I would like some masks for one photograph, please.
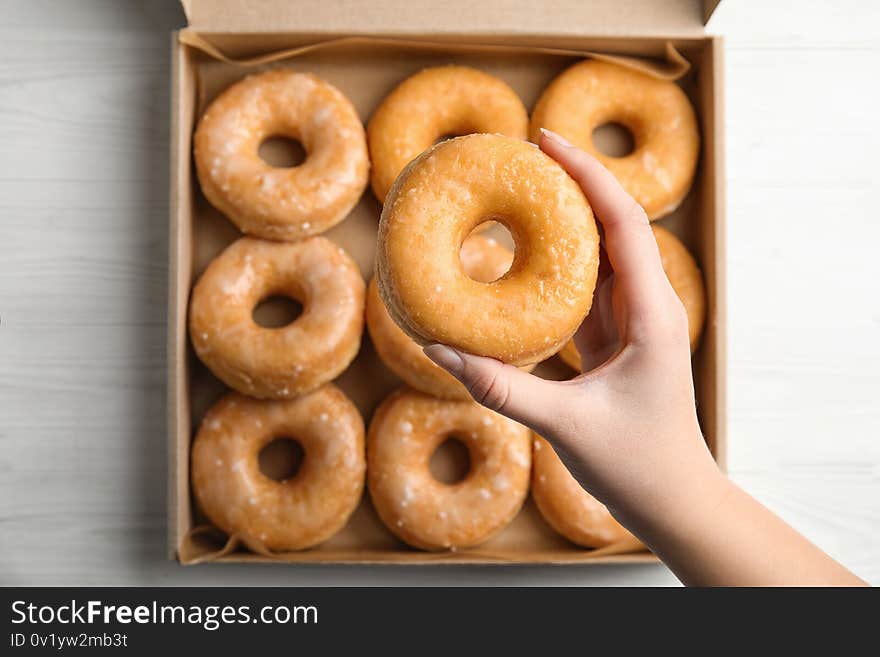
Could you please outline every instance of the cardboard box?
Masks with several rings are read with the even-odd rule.
[[[200,111],[224,86],[265,65],[290,65],[325,77],[351,98],[364,121],[394,85],[425,66],[454,62],[476,66],[507,80],[530,109],[543,88],[559,72],[588,52],[667,60],[671,46],[689,61],[692,69],[681,80],[698,113],[702,135],[700,163],[692,191],[677,212],[660,222],[682,238],[701,264],[709,296],[705,334],[693,361],[700,421],[710,449],[723,469],[726,450],[726,343],[722,40],[704,33],[703,26],[718,2],[690,0],[568,0],[554,4],[553,12],[540,3],[512,0],[425,2],[398,0],[371,3],[310,0],[183,0],[190,27],[173,35],[168,381],[169,443],[169,556],[187,563],[209,560],[248,562],[274,560],[271,556],[250,553],[222,543],[209,531],[191,531],[202,522],[193,504],[189,482],[189,447],[202,414],[223,392],[223,386],[196,360],[188,344],[186,318],[190,288],[209,260],[239,235],[233,226],[202,197],[192,163],[191,136]],[[383,527],[366,497],[346,528],[328,542],[312,550],[282,555],[286,562],[365,563],[614,563],[654,561],[650,553],[630,553],[632,544],[589,551],[569,543],[547,526],[530,500],[511,525],[481,548],[453,553],[427,553],[408,548]],[[360,356],[336,382],[354,399],[368,423],[374,406],[399,382],[378,360],[366,334]],[[371,274],[379,206],[369,190],[347,220],[326,234],[352,253],[368,280]],[[565,367],[552,361],[539,367],[545,377],[563,376]]]

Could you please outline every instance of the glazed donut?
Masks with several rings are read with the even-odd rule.
[[[231,535],[237,535],[250,547],[256,545],[276,552],[304,549],[325,541],[341,529],[361,500],[365,477],[364,424],[357,408],[337,387],[328,384],[308,394],[289,401],[256,400],[236,393],[229,393],[210,409],[203,419],[192,447],[192,486],[198,505],[214,525]],[[301,466],[292,478],[278,481],[263,475],[259,465],[259,454],[264,447],[279,438],[295,438],[305,454]]]
[[[423,353],[422,348],[394,323],[387,311],[379,295],[376,279],[374,277],[367,288],[366,303],[366,324],[374,346],[382,361],[405,382],[417,390],[445,399],[471,400],[467,390],[460,382],[434,363]],[[464,272],[475,280],[488,283],[500,277],[508,270],[513,258],[513,253],[490,237],[471,235],[462,243],[461,260]],[[531,370],[534,366],[527,366],[525,370]]]
[[[344,250],[326,238],[315,237],[294,243],[275,242],[244,236],[230,245],[209,265],[193,289],[189,315],[189,332],[197,355],[218,378],[240,392],[258,398],[289,399],[314,389],[336,377],[349,365],[359,351],[362,332],[365,286],[358,267]],[[297,299],[303,306],[303,313],[289,325],[279,328],[263,328],[253,321],[253,310],[263,300],[275,294]]]
[[[393,182],[408,163],[441,138],[474,133],[499,133],[525,140],[528,133],[528,114],[519,97],[505,82],[484,72],[464,66],[442,66],[423,70],[404,81],[387,96],[371,117],[367,127],[369,150],[373,165],[371,184],[377,199],[383,203]]]
[[[659,219],[675,210],[687,194],[693,180],[698,158],[700,138],[694,110],[683,90],[672,81],[658,80],[646,74],[617,65],[596,60],[587,60],[574,65],[555,78],[542,94],[534,108],[530,125],[530,138],[537,143],[540,128],[550,129],[599,159],[617,178],[622,185],[644,209],[651,220]],[[610,122],[621,124],[632,133],[635,145],[634,151],[623,157],[613,157],[600,152],[593,143],[592,135],[595,128]]]
[[[527,142],[498,135],[477,134],[447,140],[431,148],[409,164],[391,189],[380,218],[376,270],[378,290],[393,320],[419,344],[440,342],[472,354],[492,357],[518,366],[538,362],[557,352],[568,341],[590,309],[597,274],[599,240],[593,214],[580,188],[555,161]],[[506,275],[490,283],[477,282],[465,274],[458,254],[465,237],[486,218],[498,221],[509,229],[517,246],[513,263]]]
[[[685,308],[688,321],[689,340],[692,354],[696,349],[704,328],[706,313],[706,293],[702,274],[694,258],[685,246],[671,231],[659,226],[652,226],[654,235],[657,242],[663,268],[671,285]]]
[[[458,549],[478,545],[500,531],[515,517],[527,496],[531,462],[530,433],[528,429],[473,402],[440,400],[409,389],[402,389],[392,394],[378,408],[370,424],[367,437],[368,485],[372,501],[381,519],[392,532],[409,545],[426,550]],[[440,483],[429,471],[429,461],[436,448],[450,437],[459,438],[470,452],[471,470],[464,480],[453,484]]]
[[[291,241],[323,232],[341,221],[357,203],[367,183],[369,167],[364,128],[351,102],[336,88],[314,75],[283,69],[277,69],[247,77],[225,90],[208,108],[200,119],[194,137],[194,152],[197,174],[206,198],[244,232],[264,238]],[[272,167],[260,158],[258,150],[263,141],[274,136],[289,137],[300,141],[308,156],[302,164],[291,168]]]
[[[600,548],[630,538],[632,534],[616,521],[606,507],[583,489],[566,468],[550,444],[542,438],[534,436],[532,481],[531,488],[532,496],[541,514],[552,528],[572,542],[583,547]]]
[[[691,353],[696,350],[704,327],[706,311],[706,295],[703,279],[697,263],[684,245],[672,232],[658,225],[651,225],[657,243],[663,268],[672,287],[683,304],[687,314],[689,338]],[[577,371],[581,371],[581,358],[573,341],[569,341],[558,354],[564,362]]]

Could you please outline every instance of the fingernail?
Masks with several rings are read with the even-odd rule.
[[[423,348],[425,355],[439,366],[454,375],[458,374],[463,368],[464,363],[457,351],[445,345],[439,344],[432,344]]]
[[[560,135],[548,129],[544,128],[540,128],[540,132],[548,139],[557,143],[565,147],[573,147],[573,144],[572,144]]]

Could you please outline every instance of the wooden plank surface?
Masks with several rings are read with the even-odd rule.
[[[666,585],[676,581],[663,566],[415,568],[223,565],[186,568],[165,561],[165,356],[169,62],[168,33],[184,21],[176,2],[0,0],[0,584],[304,584]],[[863,577],[880,584],[880,257],[880,219],[875,205],[880,193],[877,71],[880,67],[880,5],[861,2],[778,2],[729,0],[720,6],[708,29],[726,35],[730,347],[730,473],[735,480]]]

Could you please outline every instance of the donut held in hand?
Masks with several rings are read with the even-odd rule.
[[[479,134],[456,138],[438,144],[411,163],[397,179],[384,206],[379,226],[376,277],[380,296],[394,321],[419,344],[444,343],[468,353],[491,357],[519,366],[538,362],[557,352],[570,338],[589,311],[597,275],[599,240],[592,212],[581,189],[556,162],[529,143],[503,136]],[[462,243],[476,226],[487,220],[495,220],[509,228],[516,246],[512,267],[500,278],[487,284],[468,277],[459,258]]]
[[[428,358],[420,346],[409,337],[390,317],[379,295],[376,279],[373,278],[367,288],[366,305],[366,323],[373,343],[382,361],[408,384],[418,390],[441,398],[467,400],[471,399],[467,390],[459,381]],[[513,253],[491,237],[475,234],[468,237],[462,245],[461,260],[465,273],[475,280],[487,283],[496,280],[508,270],[513,259]]]

